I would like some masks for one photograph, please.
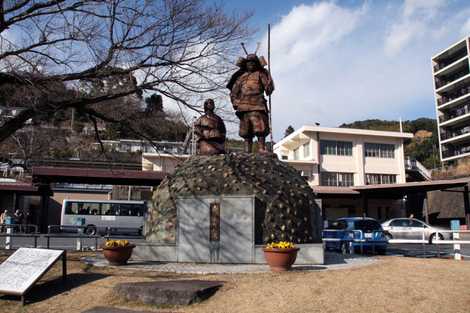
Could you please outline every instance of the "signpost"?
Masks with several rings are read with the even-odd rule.
[[[451,230],[455,231],[453,234],[453,240],[460,239],[459,233],[460,229],[460,221],[458,220],[451,220]],[[459,244],[455,244],[453,245],[454,251],[454,259],[457,260],[462,260],[461,253],[461,245]]]
[[[67,271],[66,268],[66,251],[62,250],[34,249],[35,248],[20,248],[0,265],[0,294],[20,296],[23,306],[25,303],[25,297],[27,293],[32,287],[52,266],[61,256],[62,258],[62,275],[63,281],[65,284]]]
[[[8,235],[12,233],[12,218],[11,216],[7,216],[5,219],[6,229],[6,234],[8,234]],[[11,248],[11,238],[12,237],[8,236],[6,237],[5,238],[5,249],[8,250]]]

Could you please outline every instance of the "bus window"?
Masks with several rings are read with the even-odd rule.
[[[143,216],[144,209],[142,205],[138,204],[121,204],[120,206],[119,215],[122,216]]]
[[[134,205],[132,204],[121,204],[120,207],[120,216],[134,216],[134,211],[133,209]]]
[[[101,214],[104,215],[119,215],[119,206],[118,204],[114,204],[104,203],[101,208]]]
[[[101,214],[104,215],[114,215],[111,212],[111,205],[108,203],[102,203],[101,206]]]
[[[78,209],[78,204],[75,202],[67,202],[66,205],[65,210],[65,214],[70,215],[74,215],[78,214],[79,208]]]
[[[88,213],[86,214],[93,215],[100,215],[100,207],[99,203],[86,203],[86,210]]]

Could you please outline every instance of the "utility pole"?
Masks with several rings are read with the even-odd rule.
[[[272,153],[273,151],[273,137],[272,118],[272,104],[271,95],[269,95],[269,121],[270,132],[271,148],[270,148]],[[271,57],[270,49],[271,51],[270,47],[271,37],[270,39],[271,27],[269,23],[268,25],[268,68],[269,74],[271,77],[272,79],[271,72],[271,60],[270,55]]]

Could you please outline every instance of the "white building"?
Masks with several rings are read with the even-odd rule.
[[[438,125],[440,148],[440,156],[442,162],[452,161],[470,155],[470,66],[469,62],[470,38],[466,37],[432,57],[434,88],[435,92],[436,110]]]
[[[175,171],[176,166],[182,163],[191,156],[187,154],[174,154],[151,152],[144,152],[142,155],[142,171],[156,171],[171,174]]]
[[[340,128],[331,128],[315,126],[304,126],[274,145],[274,152],[281,159],[300,171],[307,178],[310,185],[317,194],[322,194],[322,208],[326,217],[332,219],[343,216],[364,214],[381,219],[404,214],[401,202],[394,199],[372,199],[368,200],[365,208],[359,192],[350,187],[357,186],[387,184],[401,184],[406,182],[404,147],[403,140],[412,138],[414,134],[408,133]]]

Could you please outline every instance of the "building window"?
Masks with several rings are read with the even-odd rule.
[[[303,157],[306,158],[310,157],[310,143],[307,143],[303,144]]]
[[[320,143],[321,154],[324,155],[335,155],[348,156],[352,156],[352,142],[338,141],[325,140],[321,140]]]
[[[299,160],[299,148],[298,148],[294,150],[293,153],[293,159],[295,160]]]
[[[353,177],[353,173],[349,173],[329,172],[322,172],[321,175],[321,185],[324,186],[334,186],[345,187],[352,186],[354,183]]]
[[[395,145],[391,144],[385,144],[369,143],[365,143],[365,156],[367,157],[388,158],[394,158]]]
[[[282,155],[281,158],[283,160],[288,160],[288,156],[284,155]]]
[[[312,176],[312,172],[308,170],[299,170],[300,175],[305,178],[309,179]]]
[[[396,175],[388,174],[366,174],[366,183],[367,185],[386,184],[395,184],[396,182]]]

